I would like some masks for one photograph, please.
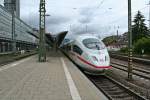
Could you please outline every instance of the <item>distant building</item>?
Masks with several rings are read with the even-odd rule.
[[[4,0],[4,6],[10,13],[14,13],[19,19],[20,17],[20,0]]]
[[[117,51],[121,49],[122,48],[127,47],[128,41],[128,36],[127,32],[125,33],[124,34],[119,36],[114,36],[116,37],[116,41],[112,42],[112,43],[107,45],[108,50],[113,51]]]
[[[113,43],[107,46],[107,49],[110,51],[118,51],[122,48],[126,47],[128,46],[124,43],[120,43],[116,42],[118,43]]]

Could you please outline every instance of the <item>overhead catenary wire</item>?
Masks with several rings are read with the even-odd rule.
[[[124,19],[124,17],[128,16],[126,15],[128,14],[124,15],[121,17],[115,20],[110,22],[111,23],[107,23],[109,24],[113,23],[118,22],[123,19]],[[145,6],[147,7],[144,7],[140,9],[139,9],[136,11],[132,12],[132,14],[138,13],[137,12],[147,8],[149,6]]]
[[[108,23],[110,28],[111,24],[114,24],[121,21],[123,21],[124,18],[127,17],[128,14],[125,15],[117,19],[115,19],[115,20]],[[132,14],[137,13],[137,12],[147,8],[149,6],[146,6],[142,8],[137,10],[138,11],[133,11]],[[114,26],[116,25],[112,25]]]
[[[105,1],[106,0],[102,0],[98,6],[96,7],[98,8],[102,7],[101,6]]]

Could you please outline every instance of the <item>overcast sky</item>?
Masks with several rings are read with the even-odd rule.
[[[129,0],[46,0],[46,8],[47,12],[46,13],[52,15],[46,18],[46,27],[48,32],[56,33],[64,30],[68,30],[70,35],[71,34],[75,34],[86,33],[84,32],[99,34],[102,38],[109,35],[113,35],[116,34],[117,27],[119,26],[119,34],[121,34],[127,31],[127,1]],[[40,0],[21,0],[21,18],[26,22],[34,27],[38,27],[39,20],[38,15],[39,17],[39,4]],[[132,12],[133,18],[136,13],[139,10],[143,13],[147,20],[148,20],[148,16],[149,8],[147,4],[148,4],[149,0],[132,0]],[[148,24],[148,21],[146,21],[146,24]],[[0,0],[1,2],[2,4],[2,0]]]

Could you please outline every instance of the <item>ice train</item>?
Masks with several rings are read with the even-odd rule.
[[[100,74],[105,72],[107,70],[113,67],[110,66],[110,59],[107,49],[104,44],[100,39],[95,36],[91,35],[87,35],[85,34],[86,35],[81,35],[74,39],[73,41],[66,43],[65,42],[62,46],[62,48],[66,55],[83,70],[88,73],[96,74]]]

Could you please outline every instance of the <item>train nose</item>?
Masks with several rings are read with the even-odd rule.
[[[100,55],[96,56],[97,55],[90,57],[92,58],[92,62],[94,65],[101,66],[108,66],[109,64],[109,57],[106,55]]]
[[[92,55],[94,56],[91,56],[91,63],[97,66],[98,64],[99,66],[99,60],[97,56],[96,55]]]
[[[92,56],[92,61],[94,62],[98,62],[98,58],[96,56]]]

